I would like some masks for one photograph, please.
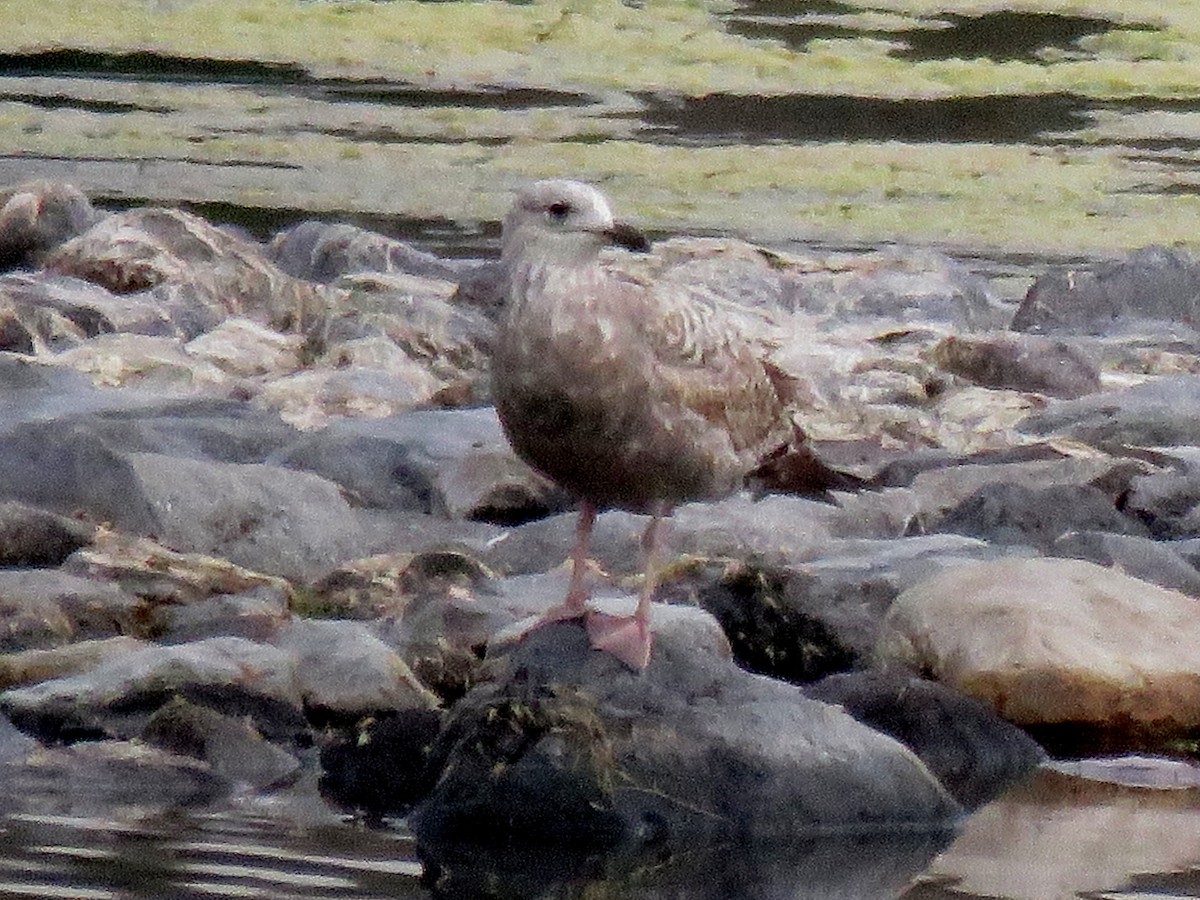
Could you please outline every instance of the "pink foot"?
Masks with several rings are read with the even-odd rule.
[[[586,618],[586,624],[592,647],[611,654],[635,671],[644,670],[651,660],[652,636],[645,618],[634,616],[615,616],[592,611]]]

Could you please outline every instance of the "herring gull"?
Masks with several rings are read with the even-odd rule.
[[[739,489],[753,472],[776,466],[790,448],[803,448],[805,437],[792,417],[798,389],[795,380],[770,360],[779,338],[770,318],[676,284],[646,281],[615,273],[600,263],[600,250],[611,243],[644,252],[649,244],[633,227],[615,221],[605,197],[593,187],[573,180],[555,179],[535,183],[521,190],[503,223],[501,264],[506,301],[493,356],[493,394],[501,423],[517,455],[578,498],[581,506],[567,598],[540,618],[539,623],[584,618],[593,646],[611,653],[637,671],[647,666],[652,648],[648,613],[661,561],[660,523],[679,501],[721,498]],[[642,540],[646,572],[633,616],[611,616],[588,610],[585,576],[590,535],[598,508],[619,508],[652,516]],[[802,469],[814,490],[841,485],[810,453],[801,453]]]

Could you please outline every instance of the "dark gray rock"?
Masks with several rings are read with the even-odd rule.
[[[60,565],[73,552],[91,543],[95,529],[83,522],[17,503],[0,503],[0,568],[17,567],[51,567]]]
[[[1180,247],[1151,246],[1133,252],[1121,258],[1078,267],[1057,267],[1041,277],[1031,286],[1012,321],[1012,330],[1067,334],[1113,334],[1137,327],[1148,319],[1177,323],[1187,328],[1200,317],[1200,266],[1188,251]]]
[[[1075,398],[1100,391],[1099,366],[1073,346],[1063,341],[1031,335],[1000,334],[976,338],[952,336],[942,340],[930,352],[931,359],[942,369],[984,387],[1034,392],[1056,397]]]
[[[1113,567],[1133,577],[1200,598],[1200,571],[1169,542],[1151,540],[1142,536],[1093,531],[1080,531],[1061,535],[1047,550],[1054,556],[1089,560],[1100,565]]]
[[[1114,452],[1130,447],[1146,447],[1200,445],[1200,375],[1164,376],[1130,388],[1054,403],[1041,412],[1034,413],[1020,423],[1020,430],[1031,435],[1068,437]]]
[[[1171,472],[1163,472],[1134,479],[1125,501],[1125,512],[1146,524],[1150,535],[1159,540],[1177,540],[1200,537],[1200,474],[1178,474]]]
[[[268,643],[290,622],[289,594],[279,586],[263,585],[238,593],[224,593],[205,599],[182,603],[164,603],[154,606],[147,616],[149,628],[159,641],[169,643],[185,643],[213,637],[232,636]]]
[[[385,419],[337,422],[320,432],[301,438],[272,457],[273,462],[296,469],[305,469],[341,484],[359,504],[371,507],[417,511],[458,518],[514,523],[541,517],[570,505],[563,492],[519,460],[508,445],[492,407],[463,410],[418,410]]]
[[[1077,531],[1100,531],[1145,537],[1147,530],[1139,521],[1117,510],[1112,499],[1099,489],[1087,484],[1069,484],[1032,487],[1017,483],[999,481],[984,485],[945,514],[929,523],[929,530],[961,534],[1001,544],[1021,544],[1047,550],[1064,534]]]
[[[912,484],[921,473],[966,465],[1003,465],[1015,463],[1064,459],[1062,451],[1048,444],[1036,443],[1007,448],[981,451],[969,454],[957,454],[941,448],[920,449],[905,454],[883,465],[869,483],[875,487],[906,487]]]
[[[503,670],[495,683],[472,690],[453,710],[430,757],[440,771],[436,786],[408,819],[420,840],[436,843],[485,833],[492,840],[553,841],[566,847],[634,845],[681,849],[707,842],[747,843],[836,831],[867,832],[896,827],[938,830],[950,826],[960,810],[916,757],[898,743],[854,721],[839,708],[807,699],[794,687],[740,670],[725,656],[724,641],[712,620],[697,611],[657,606],[652,617],[657,645],[648,669],[633,674],[611,656],[590,650],[583,627],[571,622],[530,632],[496,664]]]
[[[971,810],[989,801],[1045,759],[1045,753],[1037,743],[1017,727],[1001,719],[991,707],[940,684],[911,676],[875,671],[836,674],[805,687],[806,696],[840,705],[859,721],[896,738],[912,750],[960,803]]]
[[[202,761],[217,775],[226,780],[236,789],[264,789],[278,786],[294,777],[300,768],[300,760],[266,740],[245,718],[233,718],[210,708],[176,697],[169,701],[150,717],[141,734],[141,741],[168,752]]]

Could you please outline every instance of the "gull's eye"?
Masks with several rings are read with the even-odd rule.
[[[561,222],[566,219],[571,210],[570,204],[563,202],[556,202],[547,206],[547,212],[552,221]]]

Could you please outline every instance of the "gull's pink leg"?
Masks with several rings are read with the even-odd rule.
[[[596,515],[596,506],[590,501],[584,500],[581,505],[576,534],[576,542],[572,551],[572,570],[569,590],[563,603],[548,610],[542,615],[539,624],[569,620],[584,617],[588,611],[586,605],[589,595],[584,583],[587,567],[589,546]]]
[[[645,555],[645,574],[634,616],[614,616],[593,612],[586,619],[592,646],[615,656],[635,671],[641,671],[649,664],[652,646],[652,637],[649,620],[651,599],[656,588],[660,572],[661,554],[661,520],[670,513],[670,507],[663,502],[654,506],[652,518],[642,537],[642,545]]]

